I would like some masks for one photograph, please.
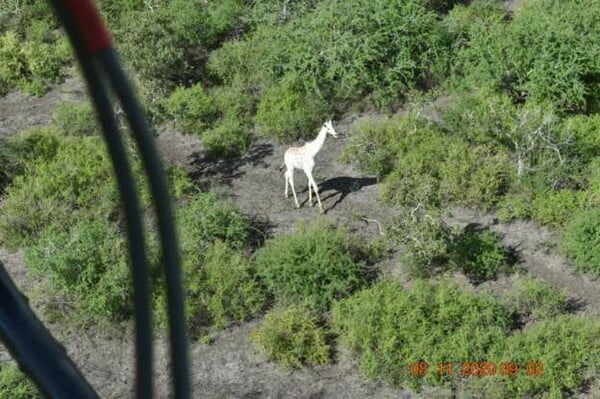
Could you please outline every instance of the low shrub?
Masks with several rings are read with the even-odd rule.
[[[468,276],[476,282],[479,282],[491,279],[496,278],[501,270],[506,269],[508,265],[508,254],[497,234],[489,230],[476,231],[475,229],[466,228],[454,238],[452,248],[452,257],[455,264]]]
[[[527,397],[533,396],[553,398],[572,397],[586,391],[593,382],[597,382],[600,369],[600,321],[596,318],[585,318],[569,315],[563,315],[536,323],[529,328],[498,341],[488,356],[487,360],[499,364],[503,362],[515,362],[518,366],[518,372],[511,376],[490,376],[472,379],[468,385],[474,391],[483,395],[487,398]]]
[[[468,226],[464,229],[451,228],[446,224],[437,210],[418,206],[412,209],[405,208],[394,216],[387,227],[389,241],[396,246],[400,245],[403,252],[401,261],[409,276],[424,278],[455,268],[460,269],[475,282],[479,282],[497,277],[498,273],[503,270],[507,270],[512,259],[508,250],[504,248],[499,237],[489,230],[478,231]]]
[[[327,334],[324,328],[319,325],[318,320],[314,313],[301,307],[295,306],[280,312],[272,311],[267,314],[261,326],[252,332],[251,339],[257,349],[269,359],[286,368],[300,367],[306,365],[326,364],[330,362],[330,348],[327,342]]]
[[[400,150],[398,147],[401,141],[401,137],[409,132],[426,127],[423,119],[419,117],[417,112],[412,111],[407,113],[382,120],[363,119],[352,126],[349,142],[344,149],[342,156],[343,162],[352,162],[358,165],[359,169],[366,174],[374,175],[381,179],[389,174],[394,168]]]
[[[504,301],[507,308],[517,315],[522,323],[535,322],[551,318],[567,312],[568,302],[565,290],[558,290],[541,280],[531,277],[520,277],[515,281],[515,285],[512,290],[507,293]]]
[[[509,158],[505,153],[490,154],[490,150],[484,146],[468,146],[464,141],[450,141],[447,145],[445,159],[439,163],[439,196],[443,204],[452,202],[464,204],[470,206],[478,206],[486,210],[490,210],[506,192],[509,186],[512,166]]]
[[[396,160],[393,171],[384,179],[381,190],[381,196],[384,201],[390,204],[405,205],[409,206],[421,202],[425,205],[437,206],[441,204],[440,184],[441,182],[439,165],[444,161],[449,141],[434,129],[428,128],[421,130],[404,133],[404,137],[398,139]]]
[[[403,245],[404,253],[401,260],[409,275],[415,277],[427,277],[432,275],[435,271],[446,267],[450,256],[450,252],[452,248],[453,232],[441,218],[440,214],[434,210],[426,210],[419,207],[412,210],[405,209],[395,216],[388,228],[389,236],[393,243]]]
[[[573,263],[573,265],[576,270],[594,275],[600,275],[600,210],[596,209],[590,209],[579,211],[566,226],[561,238],[560,247],[562,251]]]
[[[185,134],[195,134],[201,136],[205,130],[211,127],[219,117],[219,113],[213,99],[205,90],[200,83],[187,88],[181,86],[175,89],[171,94],[164,102],[165,113],[173,120],[178,128]]]
[[[27,162],[27,173],[15,177],[6,191],[5,201],[0,208],[0,242],[12,249],[34,243],[36,239],[45,228],[51,226],[70,226],[81,220],[116,220],[120,213],[120,200],[109,156],[100,137],[67,137],[59,140],[34,134],[27,139],[41,155]],[[172,165],[166,167],[168,180],[177,197],[191,190],[192,183],[181,168]],[[132,166],[135,180],[140,183],[142,208],[149,206],[151,199],[150,194],[142,173],[141,163],[135,154],[131,154],[133,159]]]
[[[545,190],[542,192],[536,192],[531,205],[531,218],[536,221],[542,224],[554,227],[561,227],[571,220],[573,216],[583,205],[587,195],[586,191],[576,191],[568,189],[560,190]]]
[[[51,84],[58,82],[63,76],[62,70],[68,59],[71,51],[65,38],[61,36],[50,26],[49,22],[42,20],[34,21],[30,29],[36,30],[45,30],[53,32],[44,38],[39,37],[25,38],[14,30],[5,31],[0,37],[0,90],[5,91],[11,88],[17,88],[37,96],[44,94],[49,88]]]
[[[503,152],[492,152],[486,143],[469,141],[458,134],[449,134],[423,118],[419,109],[414,109],[401,116],[379,121],[365,121],[357,124],[353,131],[350,143],[344,151],[343,160],[348,161],[355,160],[362,171],[383,178],[381,197],[386,203],[409,206],[420,202],[428,206],[438,206],[452,202],[456,202],[488,209],[492,207],[506,191],[509,185],[511,172],[510,158]]]
[[[263,280],[270,293],[278,300],[285,303],[306,303],[309,308],[323,311],[328,309],[333,300],[345,297],[368,283],[370,276],[364,261],[367,257],[366,251],[361,243],[357,242],[344,230],[321,224],[317,224],[306,227],[301,225],[295,234],[276,238],[266,241],[265,245],[256,252],[254,262],[258,274]]]
[[[230,118],[246,121],[251,121],[251,116],[255,111],[256,95],[246,88],[245,88],[243,84],[235,80],[228,85],[215,87],[210,91],[220,112],[225,119]]]
[[[360,0],[352,2],[340,1],[320,2],[312,12],[284,27],[281,35],[290,47],[288,68],[290,72],[299,76],[307,91],[320,93],[332,103],[361,100],[367,96],[377,107],[385,108],[402,98],[403,93],[412,88],[429,86],[444,75],[448,66],[447,37],[435,12],[428,9],[421,0],[397,2]]]
[[[600,129],[600,114],[592,114],[590,115],[577,115],[563,119],[560,128],[560,134],[568,141],[572,143],[570,150],[572,156],[576,157],[587,164],[592,161],[600,155],[600,139],[597,134]]]
[[[598,107],[598,66],[595,62],[600,47],[595,40],[599,26],[594,22],[600,13],[600,8],[594,1],[588,1],[584,4],[570,1],[557,3],[550,0],[535,0],[526,2],[514,12],[510,21],[500,15],[470,25],[465,43],[457,53],[456,72],[458,76],[466,76],[466,86],[490,86],[497,90],[502,90],[516,100],[530,99],[537,103],[551,102],[555,108],[565,111],[592,111]]]
[[[452,2],[456,4],[449,10],[447,15],[443,20],[444,25],[448,31],[453,37],[455,41],[455,46],[460,46],[469,40],[469,33],[475,24],[483,24],[497,21],[503,19],[506,13],[501,0],[474,0],[465,5],[460,2]]]
[[[328,108],[325,101],[316,96],[308,94],[290,84],[283,83],[272,87],[264,93],[257,107],[255,120],[259,133],[265,136],[273,137],[280,141],[287,142],[302,138],[313,138],[316,134],[316,130],[326,118],[328,113]]]
[[[53,123],[64,136],[100,136],[100,126],[95,112],[90,103],[78,104],[65,102],[58,106],[55,110],[53,116]]]
[[[334,330],[339,334],[339,343],[351,349],[359,359],[360,370],[367,378],[381,380],[395,385],[408,384],[417,390],[422,384],[442,385],[449,380],[432,369],[421,377],[410,373],[409,367],[412,362],[425,361],[432,367],[439,362],[464,362],[485,359],[489,350],[504,338],[511,327],[510,315],[492,295],[477,295],[465,292],[446,280],[434,283],[416,280],[409,289],[403,288],[400,282],[392,281],[382,282],[363,290],[344,300],[336,302],[332,309]]]
[[[250,127],[239,119],[232,117],[225,117],[212,128],[208,130],[203,134],[202,139],[203,144],[209,154],[219,157],[232,157],[239,156],[245,152],[249,147],[252,139],[250,132]]]
[[[161,7],[156,13],[149,10],[131,10],[120,14],[112,30],[119,45],[119,51],[122,56],[124,65],[128,68],[137,85],[138,92],[151,117],[158,116],[162,102],[182,81],[182,75],[187,75],[186,60],[188,55],[169,26],[172,18],[165,12],[165,8]]]
[[[503,222],[509,222],[518,219],[529,219],[531,216],[531,205],[533,198],[533,193],[525,191],[521,191],[517,192],[510,192],[498,202],[497,213],[498,219]]]
[[[234,209],[219,202],[213,194],[198,193],[190,198],[189,202],[180,206],[176,213],[176,217],[179,233],[182,257],[183,281],[187,293],[186,314],[191,333],[195,335],[204,333],[212,324],[220,328],[225,327],[231,323],[244,320],[258,313],[264,305],[265,294],[246,258],[241,251],[249,238],[249,224],[246,218]],[[155,293],[155,306],[159,323],[163,326],[167,321],[166,309],[166,294],[162,288]]]
[[[2,141],[0,147],[0,194],[4,193],[4,191],[14,178],[25,172],[28,164],[38,159],[45,161],[51,160],[55,155],[60,144],[59,138],[53,128],[31,128],[7,139]]]
[[[4,363],[0,367],[0,397],[19,399],[37,399],[42,397],[33,383],[28,378],[16,365]]]
[[[217,328],[225,328],[233,322],[243,322],[256,315],[264,308],[267,301],[266,292],[255,276],[255,271],[247,257],[240,251],[234,250],[222,242],[217,242],[210,247],[205,256],[205,262],[203,268],[204,288],[198,293],[210,314],[212,323]]]
[[[182,250],[185,256],[186,251],[193,251],[189,254],[199,255],[205,251],[210,243],[220,240],[235,248],[241,248],[246,242],[249,236],[248,227],[248,219],[231,206],[221,203],[215,195],[207,193],[197,193],[188,202],[180,206],[177,212],[177,221],[182,242]]]
[[[216,48],[228,32],[242,24],[241,18],[244,11],[244,2],[241,0],[226,0],[214,3],[198,3],[185,0],[173,0],[168,3],[164,10],[169,19],[169,28],[172,29],[174,36],[180,41],[186,44],[196,44],[200,43],[205,49],[211,49]]]
[[[125,240],[115,225],[105,221],[98,220],[94,221],[83,221],[65,228],[52,227],[44,230],[38,241],[26,249],[26,263],[34,275],[43,276],[48,279],[53,289],[65,296],[70,306],[83,321],[97,317],[113,320],[123,320],[131,315],[133,310],[132,295],[133,290],[128,262]],[[69,312],[69,317],[73,322],[73,313]]]
[[[111,181],[111,169],[107,154],[99,137],[86,137],[62,141],[58,147],[55,155],[50,161],[39,160],[28,165],[28,174],[17,176],[7,190],[4,204],[0,209],[0,241],[12,248],[32,244],[45,228],[51,225],[60,226],[71,226],[82,217],[89,219],[96,218],[103,219],[115,217],[118,209],[118,198],[115,185]]]

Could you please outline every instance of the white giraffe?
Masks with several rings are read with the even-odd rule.
[[[327,120],[323,125],[315,140],[308,142],[300,147],[291,147],[286,150],[284,156],[284,164],[286,168],[285,177],[285,197],[288,198],[288,184],[291,186],[296,206],[298,209],[300,207],[294,186],[293,174],[295,169],[302,169],[305,173],[308,179],[309,204],[313,207],[311,188],[314,189],[318,202],[321,214],[324,212],[322,206],[318,192],[317,186],[312,175],[312,171],[315,164],[314,159],[316,155],[321,149],[325,141],[327,133],[337,139],[337,134],[332,125],[331,120]]]

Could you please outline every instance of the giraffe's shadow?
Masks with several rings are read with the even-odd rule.
[[[325,207],[324,211],[326,212],[333,209],[345,199],[350,193],[359,191],[364,187],[377,184],[377,179],[372,177],[362,178],[358,178],[345,176],[328,179],[318,185],[320,197],[325,206],[325,203],[328,199],[336,197],[334,202],[329,206]],[[309,187],[305,187],[300,193],[307,193]],[[304,205],[308,200],[307,197],[300,205]]]
[[[192,155],[193,158],[192,163],[196,169],[191,176],[197,183],[206,183],[211,180],[216,180],[220,183],[230,185],[234,179],[239,178],[245,173],[242,167],[248,164],[252,166],[268,166],[264,159],[273,154],[273,145],[266,143],[261,143],[251,147],[247,153],[241,157],[237,158],[221,158],[210,154],[202,153],[196,153]]]

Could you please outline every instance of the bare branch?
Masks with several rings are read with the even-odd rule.
[[[370,219],[363,216],[359,217],[363,220],[364,220],[367,222],[371,222],[377,224],[379,231],[380,235],[385,236],[385,234],[379,221],[378,221],[374,219]]]

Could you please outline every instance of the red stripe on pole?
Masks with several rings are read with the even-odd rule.
[[[75,18],[78,27],[83,37],[86,49],[90,54],[94,54],[103,50],[110,48],[112,45],[110,36],[96,8],[91,0],[65,0],[65,2]]]

